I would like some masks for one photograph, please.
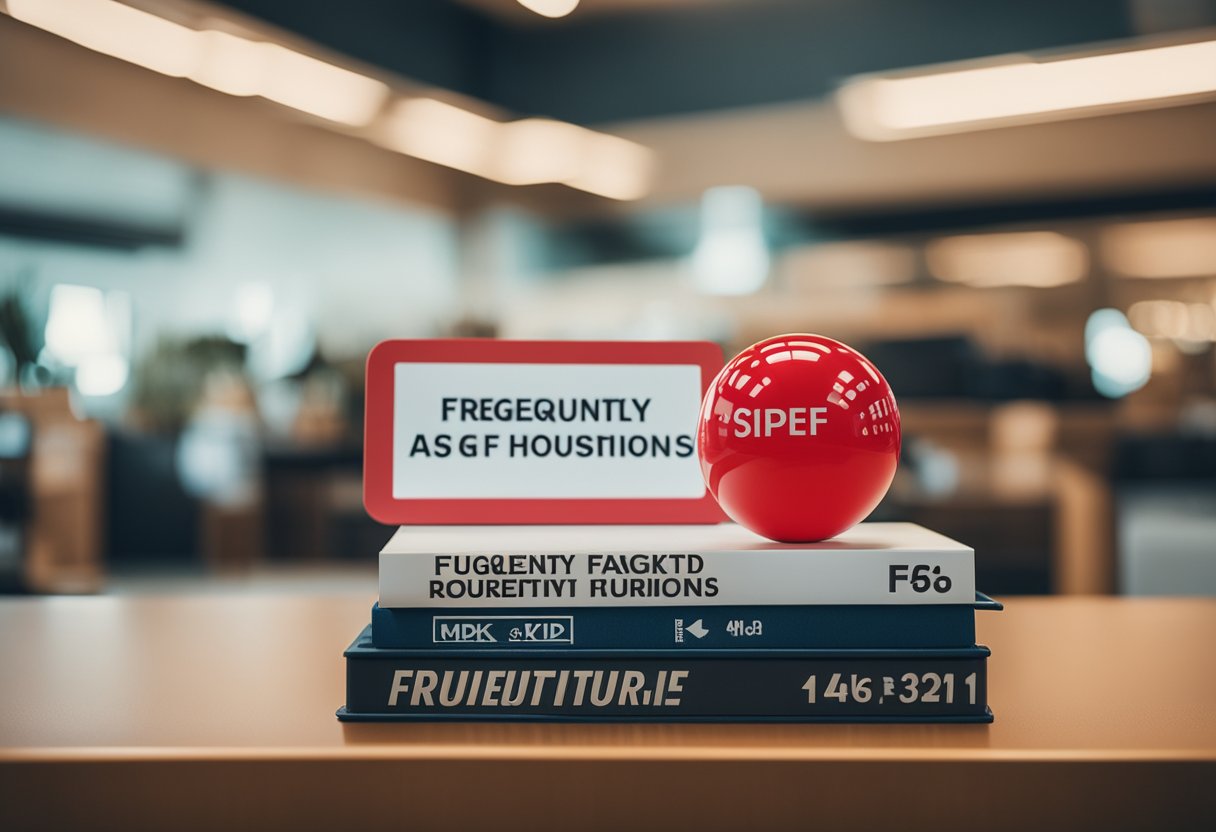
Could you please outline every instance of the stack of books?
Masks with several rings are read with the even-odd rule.
[[[811,544],[776,544],[737,526],[525,526],[401,527],[380,554],[380,595],[370,623],[347,650],[347,704],[337,713],[343,720],[764,721],[988,722],[993,718],[986,701],[986,648],[975,644],[975,610],[1001,607],[975,590],[973,549],[914,524],[865,522],[831,541]]]

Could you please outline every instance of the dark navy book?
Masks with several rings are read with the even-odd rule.
[[[597,607],[522,609],[383,608],[376,604],[372,611],[372,637],[375,647],[426,650],[493,650],[505,648],[530,650],[597,649],[609,650],[891,648],[961,648],[975,645],[974,611],[1002,609],[999,603],[978,592],[973,605],[855,605],[631,607]]]
[[[636,721],[704,721],[989,722],[993,718],[986,704],[986,648],[902,650],[604,650],[570,649],[541,652],[525,649],[454,653],[375,648],[368,627],[347,650],[347,699],[337,716],[344,721],[451,720]]]

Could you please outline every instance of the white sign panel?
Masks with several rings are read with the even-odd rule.
[[[401,362],[394,367],[392,496],[396,499],[489,499],[505,497],[547,499],[701,498],[705,491],[694,448],[701,387],[701,371],[697,365],[594,365]]]

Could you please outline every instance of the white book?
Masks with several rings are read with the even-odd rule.
[[[971,604],[975,601],[974,549],[912,523],[862,523],[828,542],[802,544],[774,543],[734,524],[662,526],[402,526],[380,553],[379,566],[381,607],[528,608],[630,606],[864,604]]]

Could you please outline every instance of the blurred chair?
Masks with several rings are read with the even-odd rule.
[[[30,424],[28,464],[28,512],[21,545],[20,587],[26,591],[45,593],[95,592],[101,588],[105,571],[102,546],[105,451],[105,433],[99,423],[79,419],[72,413],[67,388],[50,388],[30,393],[15,391],[0,392],[0,411],[21,414]]]
[[[30,421],[21,412],[0,410],[0,592],[21,591],[24,587],[25,550],[27,543],[31,496],[30,456],[32,442]]]

